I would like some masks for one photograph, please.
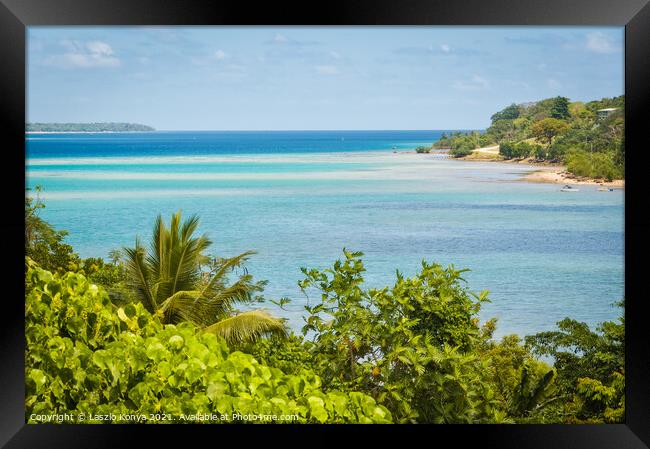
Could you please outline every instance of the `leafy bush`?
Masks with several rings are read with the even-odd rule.
[[[589,153],[577,150],[570,153],[567,157],[567,170],[579,176],[595,178],[602,178],[610,181],[614,179],[619,179],[623,177],[622,167],[616,165],[610,153]]]
[[[457,157],[465,156],[471,153],[471,151],[477,148],[487,146],[493,144],[495,141],[493,136],[489,134],[473,131],[471,132],[455,132],[450,135],[443,133],[440,139],[433,144],[433,148],[443,148],[450,149],[450,155]]]
[[[116,309],[111,303],[106,292],[77,273],[53,274],[40,268],[29,259],[26,280],[26,418],[29,423],[37,421],[36,415],[70,414],[72,422],[82,422],[78,415],[85,414],[85,422],[103,422],[111,413],[115,418],[111,422],[130,422],[124,415],[164,415],[178,421],[182,415],[209,414],[224,415],[232,420],[233,415],[294,415],[294,422],[386,423],[392,420],[391,413],[369,396],[356,392],[322,391],[320,378],[308,369],[290,375],[259,363],[252,355],[230,350],[223,340],[210,333],[201,332],[191,324],[163,325],[138,302]]]
[[[518,159],[522,159],[537,155],[540,150],[542,150],[541,146],[536,144],[531,144],[527,142],[523,141],[518,143],[510,142],[503,142],[500,146],[499,151],[500,155],[507,159],[517,158]]]
[[[388,408],[396,419],[402,422],[448,423],[499,422],[505,418],[495,408],[494,394],[484,378],[485,364],[473,350],[480,334],[477,315],[481,302],[488,300],[486,291],[477,296],[470,293],[460,284],[463,271],[423,262],[421,272],[409,279],[398,273],[396,283],[391,287],[366,290],[362,288],[364,267],[361,259],[362,253],[344,251],[344,260],[336,261],[332,269],[323,271],[302,269],[306,277],[299,285],[308,292],[315,288],[321,301],[306,308],[309,314],[302,332],[313,334],[313,342],[309,348],[314,369],[322,377],[325,388],[348,388],[367,392]]]
[[[430,147],[420,146],[419,146],[415,149],[416,153],[430,153],[431,149]]]
[[[623,422],[625,401],[624,396],[625,339],[624,316],[617,322],[604,322],[594,331],[586,324],[567,318],[557,323],[559,330],[539,333],[525,339],[535,354],[553,356],[558,374],[558,384],[562,393],[572,399],[558,405],[558,414],[568,422],[598,423],[603,422]]]
[[[533,153],[534,149],[533,145],[530,144],[526,142],[520,142],[515,146],[515,150],[514,157],[519,158],[527,158]]]
[[[45,205],[40,198],[41,186],[35,188],[36,196],[25,195],[25,254],[47,269],[61,273],[79,268],[80,257],[74,252],[72,247],[63,241],[69,232],[56,230],[38,215]]]
[[[467,155],[471,154],[476,147],[469,142],[463,141],[449,151],[449,154],[456,158],[461,157],[467,156]]]
[[[507,107],[491,116],[491,121],[494,122],[500,120],[513,120],[519,117],[520,113],[519,106],[515,104],[512,104]]]
[[[510,159],[514,157],[515,151],[515,143],[511,142],[504,142],[500,144],[499,149],[499,154],[503,157],[507,159]]]

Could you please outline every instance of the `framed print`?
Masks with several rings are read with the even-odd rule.
[[[1,1],[0,13],[4,66],[1,86],[4,121],[8,259],[3,346],[1,442],[8,447],[114,447],[142,434],[147,439],[216,431],[236,436],[290,431],[305,439],[316,433],[342,438],[357,432],[379,437],[410,432],[503,448],[645,448],[650,442],[648,407],[650,366],[641,292],[648,238],[645,208],[643,119],[648,103],[650,8],[645,0],[559,2],[331,2],[321,5],[267,5],[257,8],[232,2]]]

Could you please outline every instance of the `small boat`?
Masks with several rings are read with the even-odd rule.
[[[612,188],[608,188],[601,185],[597,190],[598,191],[614,191],[614,189]]]
[[[577,192],[580,190],[577,188],[573,187],[569,185],[565,185],[562,189],[559,190],[562,192]]]

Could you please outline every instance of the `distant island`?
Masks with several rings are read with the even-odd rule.
[[[26,132],[132,132],[155,131],[153,127],[145,125],[133,123],[120,123],[109,122],[105,123],[28,123],[26,126]]]

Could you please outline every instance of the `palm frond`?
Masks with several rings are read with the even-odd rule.
[[[212,243],[207,236],[193,237],[198,227],[199,219],[195,214],[182,222],[180,210],[172,215],[168,228],[160,215],[156,217],[148,253],[137,240],[135,249],[125,249],[128,259],[130,281],[149,310],[159,315],[165,323],[190,322],[197,326],[228,337],[232,341],[254,339],[267,334],[286,334],[284,322],[263,311],[256,311],[232,316],[233,305],[238,302],[251,302],[254,293],[262,290],[263,282],[254,282],[252,276],[246,273],[237,277],[235,282],[230,283],[228,276],[236,267],[240,267],[254,252],[248,251],[231,258],[221,260],[213,266],[213,271],[205,283],[202,279],[201,264],[205,262],[204,252]]]
[[[253,251],[247,251],[231,258],[225,259],[222,261],[219,267],[215,272],[210,279],[202,289],[202,294],[205,295],[216,286],[223,285],[224,280],[228,272],[237,267],[242,265],[252,255],[256,253]]]
[[[135,248],[124,248],[127,260],[126,265],[129,273],[130,285],[150,312],[154,313],[158,307],[150,285],[151,274],[149,268],[145,262],[144,257],[145,250],[141,245],[140,241],[136,239]]]
[[[214,324],[205,328],[203,332],[209,332],[222,337],[230,343],[238,343],[254,341],[264,336],[275,335],[285,337],[287,332],[284,320],[271,316],[265,310],[256,310],[243,312]]]
[[[184,290],[195,289],[201,278],[200,265],[200,261],[203,253],[210,243],[204,236],[196,239],[189,239],[185,240],[181,238],[179,246],[173,249],[170,265],[172,266],[171,294]]]
[[[227,305],[213,298],[202,297],[199,291],[180,291],[176,293],[162,302],[158,310],[162,315],[165,323],[174,323],[182,321],[188,321],[199,327],[204,327],[212,324],[219,320],[228,316],[230,309]]]
[[[235,282],[229,286],[220,288],[211,298],[224,304],[224,307],[229,308],[238,302],[245,303],[250,303],[253,299],[253,293],[258,292],[263,290],[262,283],[254,283],[252,275],[247,274],[247,275],[242,276]]]
[[[165,278],[166,266],[166,258],[165,256],[166,252],[165,241],[166,227],[161,215],[159,214],[156,219],[154,226],[150,245],[151,249],[147,257],[147,262],[155,279],[161,279]]]
[[[549,394],[553,392],[552,383],[555,377],[555,370],[551,369],[540,380],[537,384],[530,397],[529,403],[528,405],[529,409],[539,405]]]

